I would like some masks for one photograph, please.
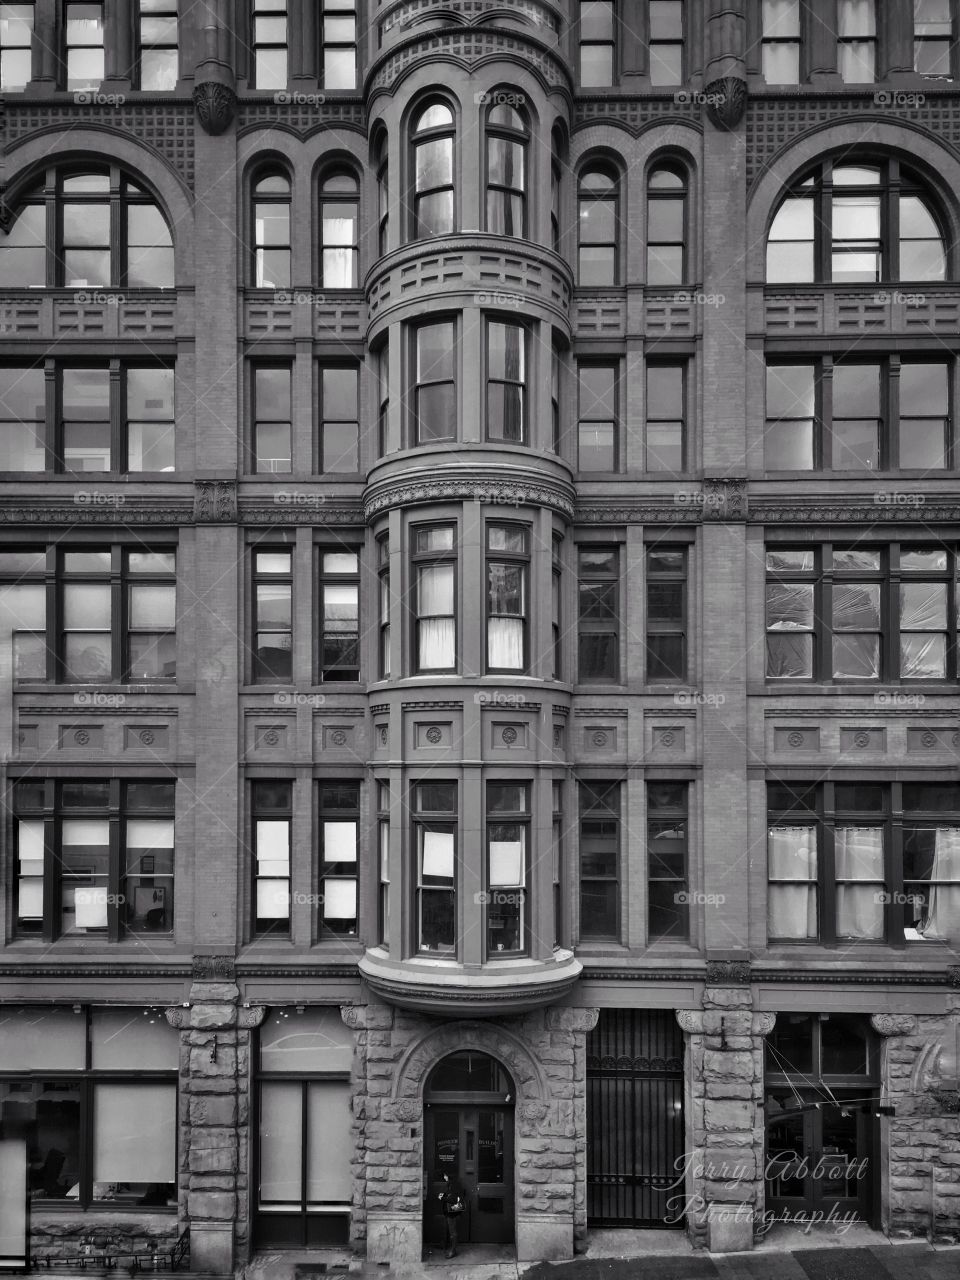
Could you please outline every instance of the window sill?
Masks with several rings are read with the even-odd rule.
[[[870,695],[877,699],[875,704],[878,714],[893,707],[910,707],[915,705],[919,715],[918,694],[957,697],[957,682],[894,684],[875,682],[859,684],[827,684],[815,682],[794,682],[750,681],[747,685],[747,696],[818,696],[830,698]]]

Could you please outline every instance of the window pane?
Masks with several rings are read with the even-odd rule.
[[[799,83],[800,73],[800,49],[798,43],[764,43],[762,50],[762,70],[765,81],[769,84],[795,85]]]
[[[176,1030],[168,1025],[161,1012],[156,1015],[145,1009],[92,1009],[92,1065],[94,1069],[125,1071],[132,1070],[177,1070],[179,1063],[179,1036]]]
[[[767,470],[812,470],[814,466],[814,425],[812,420],[805,421],[796,419],[767,423],[764,435],[764,461]]]
[[[67,1008],[13,1007],[0,1010],[0,1068],[4,1071],[50,1071],[83,1070],[85,1066],[85,1021]]]
[[[274,1208],[283,1207],[297,1212],[301,1207],[303,1119],[302,1114],[302,1086],[298,1083],[264,1082],[260,1086],[259,1148],[260,1158],[259,1181],[259,1203]]]
[[[352,1091],[350,1081],[315,1081],[308,1084],[307,1193],[308,1208],[337,1204],[349,1206],[353,1193],[353,1178],[351,1164],[354,1148]]]
[[[613,47],[608,45],[582,45],[580,51],[580,82],[582,87],[604,87],[613,85]]]
[[[26,1140],[28,1152],[34,1155],[36,1162],[27,1170],[30,1200],[55,1201],[72,1206],[72,1200],[67,1199],[71,1192],[76,1196],[79,1186],[81,1163],[80,1146],[81,1084],[79,1080],[57,1082],[34,1079],[25,1088],[20,1081],[3,1081],[0,1085],[0,1124],[5,1135],[18,1135]]]

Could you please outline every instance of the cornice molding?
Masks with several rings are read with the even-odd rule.
[[[364,495],[364,511],[368,522],[384,511],[399,507],[458,500],[476,501],[481,492],[485,502],[498,506],[523,505],[539,506],[554,510],[569,519],[574,517],[573,487],[521,471],[514,479],[497,478],[497,473],[491,469],[489,476],[481,471],[471,476],[444,474],[439,467],[440,474],[433,478],[416,478],[399,473],[375,482]]]
[[[375,62],[368,75],[364,92],[365,100],[370,104],[379,93],[393,93],[400,82],[419,66],[436,62],[439,57],[458,64],[470,74],[482,62],[497,59],[519,60],[528,71],[540,80],[546,91],[559,90],[572,99],[572,75],[568,63],[559,53],[528,33],[520,31],[503,31],[488,27],[479,28],[456,25],[413,35],[400,41]]]

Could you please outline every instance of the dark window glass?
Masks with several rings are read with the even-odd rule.
[[[619,937],[620,783],[580,784],[580,937],[584,939]]]
[[[584,546],[578,551],[579,681],[599,681],[614,682],[619,679],[619,554],[617,548]]]
[[[253,555],[254,569],[254,633],[253,674],[254,682],[291,681],[292,675],[292,551],[279,548],[268,550],[255,550]]]
[[[684,548],[648,547],[646,555],[647,652],[646,675],[648,682],[683,680],[686,676],[686,553]]]
[[[618,364],[580,363],[578,370],[579,410],[578,431],[578,467],[581,472],[610,472],[617,470],[619,425],[618,416]]]

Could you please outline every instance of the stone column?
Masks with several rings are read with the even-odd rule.
[[[599,1008],[560,1008],[548,1009],[544,1019],[550,1042],[549,1050],[540,1055],[549,1074],[555,1070],[555,1052],[561,1061],[570,1061],[572,1069],[572,1096],[559,1098],[556,1110],[557,1136],[552,1139],[548,1137],[549,1130],[543,1129],[549,1151],[554,1152],[555,1164],[561,1162],[566,1145],[572,1146],[572,1161],[566,1159],[560,1167],[571,1167],[573,1175],[573,1248],[576,1253],[584,1253],[587,1243],[587,1198],[586,1035],[598,1025]],[[552,1090],[554,1098],[559,1097],[555,1084]],[[547,1257],[551,1255],[541,1254],[528,1256]],[[524,1258],[518,1248],[518,1258]]]
[[[263,1019],[264,1009],[238,1009],[239,991],[234,980],[231,957],[196,957],[188,1007],[176,1007],[166,1010],[167,1022],[181,1030],[179,1175],[181,1213],[190,1229],[191,1270],[202,1274],[233,1275],[236,1250],[244,1258],[249,1246],[248,1206],[249,1202],[248,1162],[249,1140],[248,1080],[250,1075],[249,1034]]]
[[[714,1253],[752,1249],[755,1215],[762,1211],[764,1190],[763,1039],[774,1027],[776,1014],[753,1012],[750,986],[744,985],[707,986],[704,993],[703,1010],[678,1010],[677,1019],[686,1036],[685,1070],[689,1111],[684,1193],[679,1194],[670,1208],[677,1213],[686,1212],[688,1232],[695,1244],[706,1244]],[[726,974],[726,982],[737,982],[739,974]]]

